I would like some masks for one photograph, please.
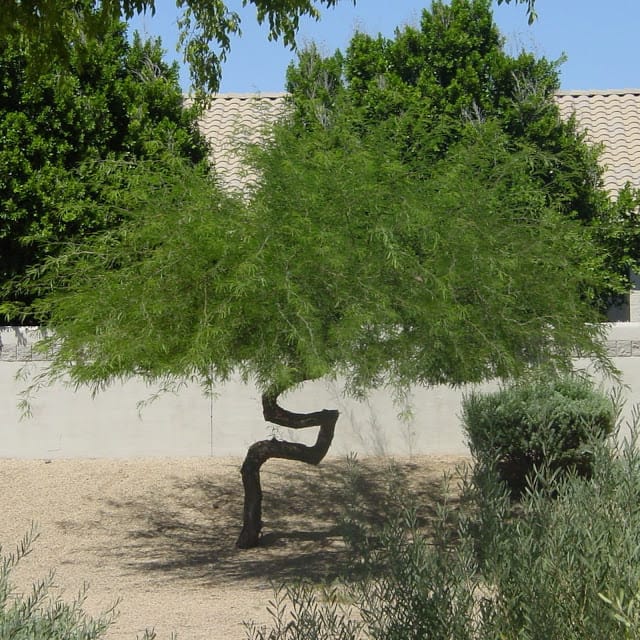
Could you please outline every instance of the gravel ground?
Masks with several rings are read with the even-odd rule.
[[[0,532],[3,553],[12,551],[33,522],[40,533],[31,553],[21,562],[12,579],[19,589],[29,589],[32,582],[55,570],[55,586],[65,600],[72,600],[85,582],[89,585],[85,609],[95,615],[119,601],[117,618],[107,635],[107,640],[133,639],[153,627],[161,640],[175,632],[179,640],[239,640],[245,638],[243,621],[269,622],[266,607],[273,594],[271,584],[290,579],[332,580],[345,565],[344,549],[336,523],[344,493],[344,479],[349,465],[345,460],[331,459],[316,468],[288,461],[270,461],[263,467],[264,535],[262,547],[244,552],[233,548],[241,520],[242,488],[239,472],[241,460],[235,458],[125,459],[121,460],[90,459],[53,461],[0,459],[0,502],[3,511]],[[419,457],[397,460],[420,499],[427,505],[439,488],[443,472],[465,461],[462,457]],[[365,506],[374,514],[389,460],[368,458],[360,463],[366,478]]]

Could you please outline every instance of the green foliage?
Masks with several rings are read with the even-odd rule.
[[[627,275],[640,272],[640,191],[632,188],[628,183],[620,192],[615,201],[611,202],[603,210],[602,215],[593,220],[594,235],[599,245],[603,247],[607,270],[612,274],[615,280],[618,273],[626,276],[622,279],[623,289],[618,285],[619,278],[608,286],[609,295],[602,301],[609,304],[620,304],[631,286]]]
[[[640,515],[637,498],[640,487],[640,457],[635,436],[618,447],[596,446],[591,480],[587,481],[574,477],[564,480],[542,477],[533,481],[534,489],[528,492],[518,517],[504,520],[502,534],[493,542],[484,539],[491,552],[485,553],[486,562],[481,570],[500,596],[493,628],[503,633],[505,638],[564,638],[571,640],[587,638],[640,637],[639,620],[628,619],[626,625],[615,615],[616,611],[602,599],[602,594],[628,601],[636,596],[640,577],[638,566],[639,557]],[[632,613],[627,604],[623,609]]]
[[[481,624],[476,619],[481,585],[479,575],[474,575],[476,566],[471,547],[463,541],[455,543],[447,509],[445,505],[436,521],[433,539],[421,534],[416,511],[406,507],[398,517],[389,521],[376,538],[376,550],[371,549],[366,559],[372,572],[355,589],[355,600],[366,631],[362,636],[378,640],[419,640],[423,638],[471,640],[475,638]]]
[[[360,637],[361,624],[348,618],[348,610],[340,604],[340,594],[337,589],[324,589],[319,597],[313,586],[307,583],[302,583],[289,586],[276,587],[274,596],[267,609],[273,621],[273,627],[269,629],[266,625],[258,626],[255,622],[244,623],[248,640],[307,640],[311,639],[356,640]],[[293,624],[289,624],[289,618],[293,620]]]
[[[15,591],[11,581],[11,575],[20,561],[31,551],[31,546],[37,537],[33,531],[26,534],[14,553],[4,554],[0,557],[0,640],[31,640],[35,638],[42,640],[97,640],[104,637],[115,616],[114,608],[95,618],[88,616],[83,609],[86,587],[82,589],[76,599],[68,603],[52,595],[51,591],[54,586],[54,577],[53,573],[32,585],[32,590],[24,595]],[[146,639],[154,636],[145,634]]]
[[[97,205],[105,217],[120,215],[122,226],[74,241],[61,256],[30,272],[28,282],[42,293],[35,313],[56,332],[50,343],[58,353],[48,373],[53,377],[69,372],[74,383],[100,387],[135,374],[168,384],[190,378],[223,380],[236,371],[272,394],[321,376],[343,376],[347,391],[357,395],[384,384],[400,395],[412,384],[453,384],[519,375],[533,364],[549,359],[557,367],[567,367],[576,350],[604,357],[591,295],[602,287],[598,252],[583,227],[556,204],[552,185],[540,178],[539,168],[556,163],[555,155],[523,139],[516,144],[496,118],[462,123],[441,149],[443,126],[424,127],[419,144],[439,152],[409,160],[406,137],[398,135],[394,116],[363,119],[363,108],[340,84],[340,56],[324,62],[310,51],[306,67],[296,72],[293,114],[271,130],[264,145],[247,150],[248,173],[259,177],[242,200],[225,194],[205,172],[169,155],[133,165],[107,164],[93,181],[108,197]],[[473,1],[474,10],[486,10],[485,2]]]
[[[130,18],[145,11],[169,10],[154,0],[103,0],[96,2],[69,0],[33,0],[29,2],[18,0],[5,0],[3,4],[3,17],[0,23],[0,36],[5,36],[19,30],[23,32],[30,47],[32,59],[38,64],[48,64],[54,56],[57,61],[68,62],[74,50],[101,32],[105,25],[118,20]],[[176,0],[174,11],[179,15],[180,42],[186,60],[190,65],[192,79],[195,87],[202,92],[214,93],[218,90],[222,65],[230,50],[232,36],[241,33],[240,16],[224,0]],[[332,7],[339,0],[243,0],[243,6],[249,4],[255,6],[258,24],[268,23],[269,39],[281,38],[286,46],[295,47],[295,38],[301,18],[307,16],[319,20],[321,6]],[[516,3],[527,2],[530,22],[534,17],[534,0],[512,0]]]
[[[637,592],[630,595],[625,594],[621,589],[617,594],[609,596],[602,594],[598,594],[601,599],[610,607],[610,612],[614,619],[621,624],[622,629],[622,633],[619,637],[631,640],[638,637],[637,630],[640,629],[640,612],[638,606],[640,599],[640,593]]]
[[[56,342],[61,342],[54,370],[63,370],[70,359],[75,361],[74,378],[77,383],[94,381],[97,386],[114,379],[140,373],[154,379],[197,375],[206,379],[212,362],[217,367],[215,371],[222,379],[228,374],[236,345],[230,340],[242,340],[234,331],[244,318],[233,313],[234,287],[242,287],[225,272],[232,267],[243,273],[242,261],[235,262],[246,248],[244,226],[246,221],[241,205],[218,190],[205,166],[194,166],[178,158],[166,155],[148,161],[129,164],[114,162],[101,165],[100,179],[107,184],[104,208],[107,213],[114,209],[126,215],[117,226],[70,244],[65,252],[30,272],[28,284],[44,296],[35,301],[35,313],[56,328]],[[99,339],[91,345],[86,341],[91,333]]]
[[[449,3],[437,1],[423,11],[419,26],[408,26],[396,30],[393,38],[355,33],[344,56],[339,53],[324,59],[313,47],[300,53],[299,64],[289,68],[288,86],[297,107],[305,100],[327,106],[324,91],[334,95],[342,91],[349,102],[357,107],[360,126],[365,128],[384,122],[405,152],[404,161],[416,163],[426,173],[433,156],[441,157],[451,143],[459,140],[468,121],[496,119],[511,138],[535,143],[541,149],[564,153],[563,164],[585,162],[580,156],[586,153],[579,144],[570,150],[571,137],[577,137],[572,123],[562,123],[553,100],[553,93],[559,86],[558,65],[524,52],[513,58],[504,51],[503,40],[494,21],[489,0],[455,0]],[[434,131],[439,131],[439,140],[434,140]]]
[[[273,610],[274,625],[253,638],[276,640],[301,637],[296,634],[301,627],[318,629],[317,640],[333,640],[339,638],[477,640],[530,640],[640,637],[640,619],[637,613],[638,587],[640,579],[640,503],[640,455],[635,437],[614,448],[600,442],[594,449],[593,477],[589,480],[573,476],[563,478],[541,471],[514,513],[503,485],[494,477],[483,476],[484,485],[473,484],[476,473],[464,480],[462,503],[446,502],[440,506],[435,525],[425,531],[420,515],[431,505],[414,505],[404,496],[396,497],[399,515],[393,515],[381,529],[373,532],[370,546],[358,544],[360,565],[368,571],[336,588],[349,608],[333,618],[337,628],[320,627],[317,623],[323,612],[321,590],[314,595],[310,584],[303,587],[306,598],[298,601],[294,616],[290,605],[298,592],[297,585],[287,585],[279,592],[279,606]]]
[[[308,379],[341,373],[354,394],[385,383],[400,391],[412,384],[457,383],[518,374],[532,362],[550,358],[559,365],[568,364],[576,347],[598,353],[598,324],[582,325],[592,312],[580,292],[592,274],[581,267],[593,257],[576,223],[545,207],[545,195],[529,176],[530,153],[508,151],[501,134],[490,127],[478,127],[440,163],[430,180],[415,177],[384,138],[358,139],[339,124],[301,136],[285,124],[274,131],[273,145],[252,155],[261,179],[248,203],[223,194],[207,176],[174,157],[119,170],[124,182],[112,205],[127,211],[122,226],[83,240],[33,274],[43,295],[37,310],[55,332],[58,354],[51,370],[56,374],[68,370],[75,382],[100,386],[122,377],[140,374],[152,379],[225,378],[234,370],[254,379],[262,389],[284,389]]]
[[[192,79],[196,88],[202,92],[214,93],[218,90],[222,65],[230,50],[232,37],[241,33],[240,17],[230,4],[221,0],[176,0],[174,7],[160,6],[153,0],[103,0],[99,2],[70,0],[37,0],[25,3],[18,0],[10,0],[3,3],[3,17],[0,23],[0,37],[20,32],[28,45],[30,58],[36,69],[42,64],[49,65],[53,59],[56,63],[69,64],[78,50],[82,50],[86,42],[102,35],[106,26],[116,21],[128,19],[141,12],[173,11],[178,18],[181,45],[185,59],[190,65]],[[255,6],[258,24],[268,23],[270,39],[282,38],[285,45],[293,47],[300,20],[305,15],[319,20],[321,6],[332,7],[338,0],[246,0],[242,3]]]
[[[588,146],[574,119],[563,121],[553,95],[559,86],[558,64],[522,51],[516,57],[505,53],[504,42],[493,19],[490,0],[454,0],[448,4],[438,0],[422,13],[420,25],[398,28],[392,38],[356,33],[346,52],[323,57],[314,46],[300,53],[299,62],[288,69],[288,86],[300,128],[328,127],[339,111],[350,110],[353,129],[363,134],[383,128],[390,143],[398,149],[399,159],[419,175],[429,177],[452,146],[464,140],[470,125],[490,122],[505,134],[505,145],[516,152],[524,146],[541,151],[530,158],[530,172],[544,189],[549,203],[564,215],[581,221],[598,244],[603,257],[606,276],[600,286],[595,303],[604,311],[613,299],[629,289],[628,269],[640,256],[635,235],[635,214],[624,215],[630,208],[613,207],[602,187],[602,170],[598,164],[599,149]]]
[[[611,434],[615,423],[615,412],[611,400],[604,394],[595,390],[590,381],[573,376],[560,378],[542,373],[532,379],[526,379],[491,393],[473,392],[463,400],[462,419],[472,454],[479,464],[486,467],[496,465],[503,479],[514,493],[519,494],[525,489],[527,476],[535,466],[546,464],[560,468],[572,467],[583,473],[590,473],[590,448],[595,438],[604,438]]]
[[[73,51],[67,70],[46,68],[34,78],[27,73],[29,59],[20,35],[3,38],[0,47],[0,312],[6,321],[19,322],[24,306],[33,296],[23,287],[19,294],[15,280],[23,275],[26,269],[58,251],[59,244],[117,223],[120,215],[114,206],[108,210],[101,206],[107,185],[97,174],[104,172],[102,163],[116,159],[152,158],[167,151],[195,163],[206,159],[207,147],[197,128],[195,109],[184,109],[176,68],[163,63],[160,41],[142,42],[137,35],[129,45],[122,25],[115,23],[100,38],[86,44],[82,53]]]

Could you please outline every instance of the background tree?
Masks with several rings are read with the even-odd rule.
[[[60,61],[68,60],[73,50],[114,20],[128,19],[144,11],[155,12],[159,4],[154,0],[101,0],[97,2],[78,2],[74,0],[4,0],[3,14],[0,20],[0,37],[18,30],[26,37],[32,50],[32,56],[43,62],[50,60],[53,53]],[[240,16],[223,0],[176,0],[174,12],[182,14],[178,22],[180,32],[180,45],[183,49],[185,60],[190,65],[191,75],[195,87],[206,92],[216,92],[219,86],[221,67],[230,49],[231,36],[241,33]],[[333,7],[339,0],[243,0],[242,5],[254,5],[258,23],[268,22],[270,39],[282,38],[285,45],[294,47],[300,18],[307,16],[318,19],[320,15],[319,6]],[[514,0],[512,2],[526,4],[530,22],[535,18],[534,0]],[[513,0],[500,0],[508,3]],[[163,6],[162,11],[170,10]]]
[[[581,220],[597,240],[606,261],[608,277],[598,297],[598,305],[604,312],[615,299],[629,290],[629,270],[640,266],[636,211],[637,197],[631,190],[614,205],[602,187],[602,170],[598,164],[599,149],[588,146],[574,119],[563,121],[553,95],[559,88],[558,64],[525,52],[513,57],[505,52],[504,41],[494,21],[489,0],[453,0],[449,3],[435,1],[429,10],[424,10],[419,26],[404,27],[391,38],[357,33],[345,53],[324,56],[313,46],[301,52],[298,63],[288,69],[288,85],[301,127],[325,126],[336,104],[349,103],[357,127],[363,131],[383,124],[402,152],[402,160],[427,177],[452,144],[460,140],[470,122],[494,122],[507,136],[511,149],[530,144],[540,151],[531,170],[547,190],[550,201],[567,216]]]
[[[106,197],[105,189],[120,189],[118,182],[95,177],[99,172],[108,173],[110,163],[119,158],[129,162],[171,153],[197,163],[206,160],[207,146],[197,127],[195,109],[184,109],[177,69],[163,62],[160,41],[142,42],[137,34],[129,44],[123,24],[113,22],[101,36],[85,44],[82,52],[74,51],[66,69],[46,69],[36,76],[28,76],[29,54],[17,33],[0,41],[0,314],[9,322],[21,322],[24,306],[33,298],[25,283],[17,284],[27,267],[41,262],[46,256],[59,250],[60,243],[117,223],[120,214],[113,208],[107,216],[99,203]]]

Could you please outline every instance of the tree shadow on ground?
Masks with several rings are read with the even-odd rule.
[[[389,466],[389,459],[368,459],[355,464],[347,459],[326,461],[317,468],[288,461],[269,461],[262,470],[264,534],[259,548],[240,551],[234,547],[240,529],[243,497],[240,475],[230,474],[224,478],[209,479],[204,477],[174,481],[165,492],[140,495],[124,501],[110,501],[107,505],[105,526],[118,527],[119,544],[99,552],[113,555],[126,571],[151,573],[156,572],[164,577],[212,585],[229,581],[246,580],[281,582],[285,580],[307,579],[318,582],[330,582],[339,577],[349,577],[349,554],[343,539],[343,514],[356,513],[359,520],[367,524],[381,523],[395,499],[389,485],[398,485],[417,506],[422,523],[427,527],[443,497],[442,474],[444,465],[435,463],[429,468],[429,458],[423,458],[420,463],[400,460]]]

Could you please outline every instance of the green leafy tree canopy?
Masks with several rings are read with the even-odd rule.
[[[206,161],[208,147],[197,126],[197,111],[193,108],[185,108],[176,66],[168,66],[162,59],[163,52],[159,41],[142,41],[137,35],[128,43],[123,23],[113,23],[102,36],[86,44],[83,54],[73,52],[67,68],[47,68],[30,78],[28,53],[17,33],[0,41],[0,312],[7,321],[20,322],[24,307],[33,297],[19,281],[28,267],[37,264],[60,249],[59,244],[117,223],[119,216],[117,209],[106,210],[100,206],[106,189],[119,188],[117,182],[108,182],[96,177],[96,173],[105,171],[103,164],[119,159],[129,162],[171,153],[197,163]]]
[[[362,139],[331,127],[301,137],[294,127],[277,128],[272,144],[253,159],[263,178],[248,203],[226,195],[207,177],[177,159],[161,173],[158,166],[138,165],[123,193],[128,217],[122,225],[76,244],[38,273],[45,294],[38,299],[39,308],[53,333],[47,345],[55,354],[46,375],[49,381],[62,378],[97,389],[136,375],[165,387],[191,380],[218,384],[236,373],[262,390],[264,419],[289,428],[321,427],[313,447],[272,438],[252,445],[242,468],[245,487],[244,525],[237,544],[246,548],[259,543],[262,524],[259,468],[272,456],[318,464],[329,449],[338,417],[336,410],[294,415],[277,404],[280,394],[313,378],[340,377],[348,394],[359,395],[383,386],[401,398],[411,384],[453,384],[519,375],[531,364],[549,361],[567,367],[576,352],[603,356],[597,323],[586,292],[595,285],[597,254],[580,225],[547,205],[547,193],[529,174],[534,149],[512,152],[496,127],[480,126],[441,159],[429,180],[415,177],[385,136]]]
[[[0,37],[17,29],[24,34],[39,62],[50,60],[53,53],[62,61],[70,58],[72,50],[93,37],[114,20],[128,19],[139,13],[171,10],[180,14],[178,25],[185,61],[189,63],[194,87],[205,92],[216,92],[219,86],[222,65],[230,49],[232,36],[241,33],[240,17],[229,2],[221,0],[176,0],[175,7],[169,8],[153,0],[99,0],[95,2],[78,2],[74,0],[4,0],[0,22]],[[285,45],[294,47],[296,34],[301,17],[319,18],[321,6],[333,7],[339,0],[242,0],[242,6],[255,6],[257,22],[269,24],[269,39],[282,39]],[[526,4],[530,22],[534,17],[534,0],[513,0],[513,2]]]

